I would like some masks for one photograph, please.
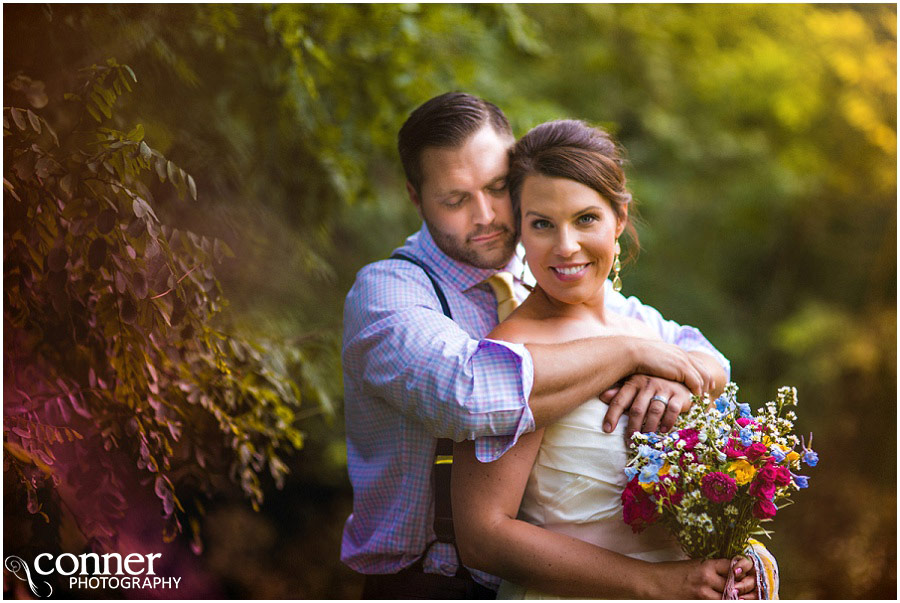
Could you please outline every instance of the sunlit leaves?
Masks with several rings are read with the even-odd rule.
[[[207,490],[215,476],[232,476],[256,507],[263,501],[261,475],[269,474],[280,485],[287,467],[278,456],[302,444],[293,409],[299,405],[298,388],[282,365],[273,367],[267,353],[214,327],[213,318],[227,304],[213,270],[214,263],[232,253],[223,242],[161,224],[144,178],[150,174],[173,185],[182,196],[198,197],[195,179],[148,144],[142,123],[125,132],[107,125],[87,126],[88,119],[65,131],[63,147],[42,115],[25,108],[4,108],[5,151],[10,158],[4,176],[4,210],[6,215],[4,307],[17,368],[8,377],[20,384],[4,406],[4,442],[13,462],[7,463],[26,491],[29,513],[42,512],[40,484],[56,486],[54,446],[74,447],[65,478],[83,496],[90,491],[98,505],[78,513],[85,536],[111,544],[116,523],[127,503],[118,477],[136,470],[154,475],[153,487],[166,519],[165,540],[180,533],[185,512],[175,492],[183,476]],[[112,61],[83,71],[86,81],[80,92],[66,95],[68,105],[102,122],[113,121],[117,98],[136,80],[131,69]]]

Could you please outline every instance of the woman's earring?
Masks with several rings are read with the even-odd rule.
[[[613,266],[614,274],[612,285],[614,291],[620,292],[622,288],[622,282],[619,274],[621,270],[621,266],[620,257],[621,249],[618,238],[616,238],[615,245],[615,254]]]

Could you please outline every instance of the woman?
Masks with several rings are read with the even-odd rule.
[[[499,598],[541,598],[540,591],[580,598],[720,598],[731,566],[731,560],[689,561],[661,527],[634,535],[622,519],[620,496],[625,484],[624,467],[626,459],[625,427],[629,417],[623,416],[612,434],[599,429],[608,406],[595,397],[550,427],[522,436],[512,449],[494,463],[479,463],[475,458],[473,442],[458,443],[454,451],[453,506],[457,539],[464,564],[503,577]],[[553,343],[601,335],[659,338],[646,324],[610,312],[604,306],[606,280],[614,266],[618,277],[618,238],[627,229],[634,233],[628,221],[628,194],[617,149],[606,133],[579,122],[566,120],[541,124],[516,144],[510,162],[509,187],[529,266],[538,284],[532,294],[489,337],[520,343]],[[755,586],[752,562],[741,557],[734,569],[738,592],[749,599]],[[653,398],[660,415],[669,396],[690,394],[681,385],[668,383],[666,395]]]

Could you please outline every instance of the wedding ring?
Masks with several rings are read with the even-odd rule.
[[[650,402],[657,401],[661,402],[665,406],[667,406],[669,402],[670,401],[666,398],[658,395],[654,395],[650,400]]]

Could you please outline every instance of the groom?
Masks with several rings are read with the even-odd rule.
[[[410,197],[425,224],[391,258],[363,267],[347,297],[344,315],[343,362],[349,473],[354,492],[353,510],[344,527],[341,560],[366,577],[363,598],[493,598],[499,579],[461,566],[452,536],[452,524],[443,523],[442,508],[449,508],[448,457],[435,454],[435,438],[478,439],[477,456],[483,462],[493,461],[514,445],[520,435],[555,421],[600,391],[610,407],[602,428],[609,433],[627,409],[630,429],[670,429],[678,413],[689,405],[689,392],[707,391],[727,378],[728,363],[697,330],[663,321],[656,310],[612,291],[607,282],[606,300],[610,309],[658,326],[669,343],[635,340],[629,351],[615,356],[598,354],[595,338],[551,345],[513,344],[484,338],[498,322],[498,311],[525,298],[533,280],[517,247],[517,230],[506,185],[507,153],[515,140],[505,115],[495,105],[467,94],[449,93],[430,99],[412,113],[399,132],[398,147]],[[655,378],[686,385],[668,400],[646,394]],[[505,289],[490,278],[499,272],[507,273]]]

